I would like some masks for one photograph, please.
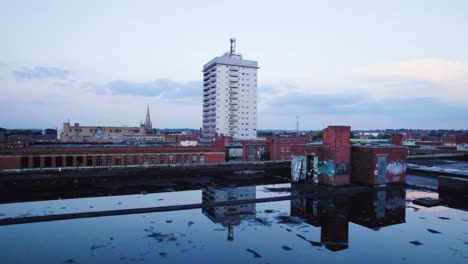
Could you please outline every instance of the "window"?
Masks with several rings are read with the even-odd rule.
[[[98,166],[102,166],[103,161],[103,157],[101,156],[97,156],[96,161],[96,165]]]
[[[204,154],[200,154],[200,163],[204,163],[205,161],[205,155]]]
[[[119,156],[115,158],[115,165],[119,165],[118,166],[122,165],[122,158],[123,157]]]
[[[40,158],[39,156],[35,156],[34,158],[33,156],[33,167],[35,168],[39,168],[40,166]]]
[[[45,157],[44,160],[44,167],[51,167],[51,161],[52,163],[51,157]]]
[[[176,162],[177,164],[181,164],[182,163],[181,159],[181,155],[176,155]]]
[[[129,156],[125,156],[125,165],[130,165],[131,161],[131,157]]]
[[[184,159],[184,163],[189,163],[189,155],[187,154],[185,154]]]
[[[66,160],[67,164],[66,166],[69,167],[73,166],[73,157],[69,156],[68,156]]]
[[[146,165],[148,164],[148,155],[144,155],[143,158],[143,164]]]
[[[107,156],[106,159],[106,164],[107,166],[111,166],[112,164],[112,157],[111,156]]]
[[[169,164],[173,164],[174,160],[174,156],[173,155],[169,155]]]
[[[135,165],[139,165],[140,161],[139,160],[139,156],[135,155],[134,157],[133,155],[133,164]]]
[[[160,164],[165,164],[166,163],[165,160],[165,155],[160,155]]]
[[[281,147],[280,150],[280,152],[285,152],[285,148],[283,147]]]
[[[194,154],[192,156],[192,163],[196,163],[197,161],[197,156],[198,155]]]
[[[153,155],[152,158],[152,163],[154,166],[157,162],[157,155]]]
[[[21,168],[28,168],[29,166],[29,158],[27,157],[21,157]]]
[[[255,147],[253,146],[249,146],[248,149],[248,159],[251,160],[255,160]]]
[[[87,161],[86,165],[89,166],[93,166],[93,157],[87,157]]]

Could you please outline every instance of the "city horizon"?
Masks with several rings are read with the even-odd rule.
[[[261,14],[265,7],[259,3],[250,3],[242,21],[228,19],[207,29],[204,25],[210,21],[203,15],[224,12],[228,18],[237,13],[221,5],[210,5],[207,9],[189,13],[177,9],[177,5],[147,2],[136,8],[123,3],[113,5],[104,15],[95,11],[108,6],[105,2],[70,5],[52,1],[48,4],[30,3],[31,8],[24,9],[22,3],[10,3],[2,10],[2,25],[10,25],[0,29],[5,41],[0,44],[0,83],[2,91],[0,98],[0,110],[8,115],[1,115],[0,128],[61,127],[67,119],[82,124],[105,126],[124,124],[130,126],[144,120],[144,108],[149,104],[154,127],[202,127],[203,101],[203,64],[215,57],[229,51],[229,39],[234,36],[238,39],[237,50],[248,60],[258,61],[260,68],[258,72],[257,129],[296,130],[296,116],[300,116],[300,127],[304,130],[319,130],[329,125],[347,125],[357,129],[407,128],[412,129],[468,129],[468,116],[460,114],[468,111],[468,55],[463,50],[468,38],[459,32],[468,31],[468,24],[460,7],[468,3],[452,2],[427,4],[423,9],[416,3],[395,2],[384,4],[375,3],[327,5],[317,3],[299,2],[303,10],[273,3],[268,11],[286,19],[278,21]],[[174,13],[178,23],[162,23],[165,11]],[[171,32],[186,32],[185,27],[191,30],[186,36],[174,36]]]

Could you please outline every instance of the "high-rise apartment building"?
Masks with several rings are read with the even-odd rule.
[[[216,57],[204,65],[203,70],[203,78],[204,82],[203,89],[204,94],[203,99],[203,138],[213,138],[215,133],[231,136],[237,139],[252,139],[257,137],[257,71],[258,67],[256,61],[244,60],[241,54],[235,53],[235,39],[231,39],[231,44],[230,51],[218,57]]]

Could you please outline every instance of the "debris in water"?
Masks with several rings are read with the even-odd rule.
[[[295,235],[302,239],[307,241],[307,239],[303,236],[299,234],[297,234]]]
[[[409,208],[413,209],[414,212],[418,211],[421,209],[416,207],[411,206],[407,206],[407,208]]]
[[[419,198],[412,200],[413,204],[415,204],[427,207],[431,207],[440,205],[440,201],[437,199],[436,199],[429,197],[425,197],[423,198]]]
[[[246,251],[251,253],[253,254],[255,258],[262,258],[262,256],[260,254],[253,250],[249,248],[247,248]]]
[[[431,229],[426,229],[430,232],[436,234],[443,234],[441,232]]]
[[[317,247],[321,247],[324,245],[320,242],[317,242],[309,240],[306,240],[313,246]]]
[[[269,224],[268,220],[261,218],[256,217],[255,220],[256,221],[264,225],[269,225],[270,223]]]
[[[410,241],[410,243],[418,246],[422,245],[424,244],[417,240],[414,241]]]
[[[91,251],[94,251],[96,249],[107,247],[107,245],[92,245],[90,248]]]
[[[193,225],[195,223],[192,221],[190,221],[187,223],[189,227]]]
[[[71,264],[80,263],[78,262],[72,258],[68,259],[67,259],[63,262],[67,264]]]
[[[285,245],[283,245],[282,248],[283,250],[290,251],[293,249]]]
[[[446,217],[437,217],[440,219],[446,220],[450,220],[450,218]]]
[[[298,219],[298,218],[285,215],[280,215],[282,216],[277,216],[276,218],[278,221],[278,223],[285,224],[300,224],[303,222]]]
[[[161,234],[163,233],[158,232],[154,232],[146,236],[153,238],[159,242],[175,242],[177,239],[173,233]]]

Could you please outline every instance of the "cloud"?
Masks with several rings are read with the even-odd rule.
[[[368,97],[363,94],[311,94],[291,93],[284,96],[279,96],[274,98],[271,102],[271,104],[279,106],[300,106],[313,107],[330,108],[342,106],[351,105],[362,101]]]
[[[466,64],[439,59],[423,59],[419,60],[414,60],[391,64],[370,65],[356,69],[353,73],[353,76],[363,82],[367,88],[371,88],[389,97],[395,97],[395,95],[415,96],[419,97],[424,96],[434,96],[446,101],[464,101],[468,100],[468,94],[466,90],[468,86],[468,64]],[[366,89],[372,94],[376,94],[369,89]]]
[[[175,82],[167,79],[158,79],[153,81],[137,83],[138,82],[120,81],[112,81],[102,85],[91,84],[89,83],[84,86],[85,88],[93,90],[98,94],[127,95],[149,97],[158,97],[162,99],[198,99],[201,104],[202,88],[203,86],[201,81],[195,81],[184,83]]]
[[[435,97],[430,96],[415,98],[410,97],[402,98],[380,98],[378,99],[368,96],[364,93],[337,93],[329,94],[307,93],[291,93],[285,96],[275,96],[270,100],[264,103],[264,107],[259,108],[259,115],[292,116],[298,115],[303,116],[312,116],[325,115],[330,117],[337,116],[348,116],[350,121],[354,120],[356,116],[366,116],[371,117],[375,120],[392,120],[397,124],[401,122],[419,124],[423,125],[428,124],[440,124],[441,128],[445,122],[465,124],[468,123],[468,117],[461,114],[462,113],[468,112],[468,105],[450,103]]]
[[[37,66],[33,68],[24,67],[19,70],[17,70],[13,71],[14,76],[18,79],[30,80],[39,79],[44,79],[53,78],[64,79],[68,77],[71,73],[70,71],[63,69],[52,67],[47,67]]]

